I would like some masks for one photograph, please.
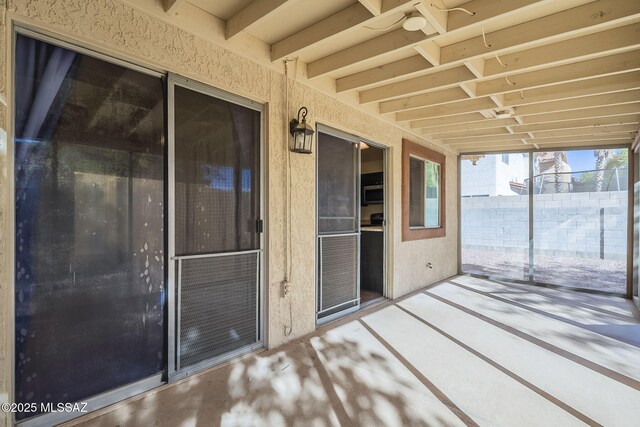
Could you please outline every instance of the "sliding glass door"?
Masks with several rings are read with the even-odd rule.
[[[627,292],[627,231],[629,188],[628,148],[602,148],[579,150],[537,151],[532,153],[510,153],[461,156],[461,272],[623,294]]]
[[[170,125],[170,137],[171,209],[170,251],[172,262],[171,283],[176,285],[170,312],[176,316],[173,347],[175,354],[170,367],[170,375],[181,375],[211,365],[240,352],[259,346],[262,339],[260,318],[262,246],[261,231],[261,105],[222,93],[205,86],[172,75],[169,86],[170,104],[175,114]]]
[[[15,112],[15,400],[20,403],[36,404],[38,411],[16,414],[18,420],[33,416],[42,409],[41,404],[81,401],[154,376],[156,386],[165,364],[164,313],[165,290],[164,273],[164,90],[161,76],[137,70],[63,48],[17,33],[15,75],[16,95]]]
[[[600,149],[538,152],[534,154],[533,223],[534,246],[535,250],[533,281],[619,293],[626,293],[628,193],[628,149],[610,149],[605,147]]]
[[[528,280],[530,256],[529,239],[529,199],[526,184],[528,179],[529,161],[529,153],[505,153],[463,158],[461,164],[461,249],[462,272],[522,280]]]

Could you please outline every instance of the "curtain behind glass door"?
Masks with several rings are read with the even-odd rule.
[[[15,189],[16,193],[15,326],[15,367],[16,401],[25,403],[70,402],[79,401],[159,373],[164,367],[164,240],[163,236],[164,184],[164,110],[163,85],[161,79],[23,36],[18,34],[16,45]],[[20,420],[33,414],[17,414]]]

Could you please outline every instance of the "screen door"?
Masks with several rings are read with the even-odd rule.
[[[318,132],[317,151],[317,205],[318,255],[317,318],[321,319],[359,305],[359,246],[360,242],[359,227],[359,157],[358,140],[330,129],[323,129]]]
[[[170,109],[174,112],[170,126],[170,164],[172,212],[171,248],[174,291],[174,310],[175,373],[184,373],[209,366],[244,351],[248,351],[261,342],[260,302],[261,240],[261,106],[245,99],[238,99],[210,88],[171,76],[170,82]]]

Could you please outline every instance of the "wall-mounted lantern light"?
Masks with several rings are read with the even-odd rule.
[[[307,107],[302,107],[298,112],[298,117],[291,120],[290,125],[290,131],[292,138],[290,150],[297,153],[312,154],[312,143],[315,130],[306,123]]]

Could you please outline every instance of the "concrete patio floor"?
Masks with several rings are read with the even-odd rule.
[[[640,316],[629,300],[576,292],[507,284],[463,276],[454,278],[395,301],[388,301],[318,329],[314,334],[281,347],[255,355],[161,389],[153,394],[123,402],[79,420],[81,426],[322,426],[331,425],[390,426],[410,425],[557,426],[588,425],[637,426],[640,419]]]

